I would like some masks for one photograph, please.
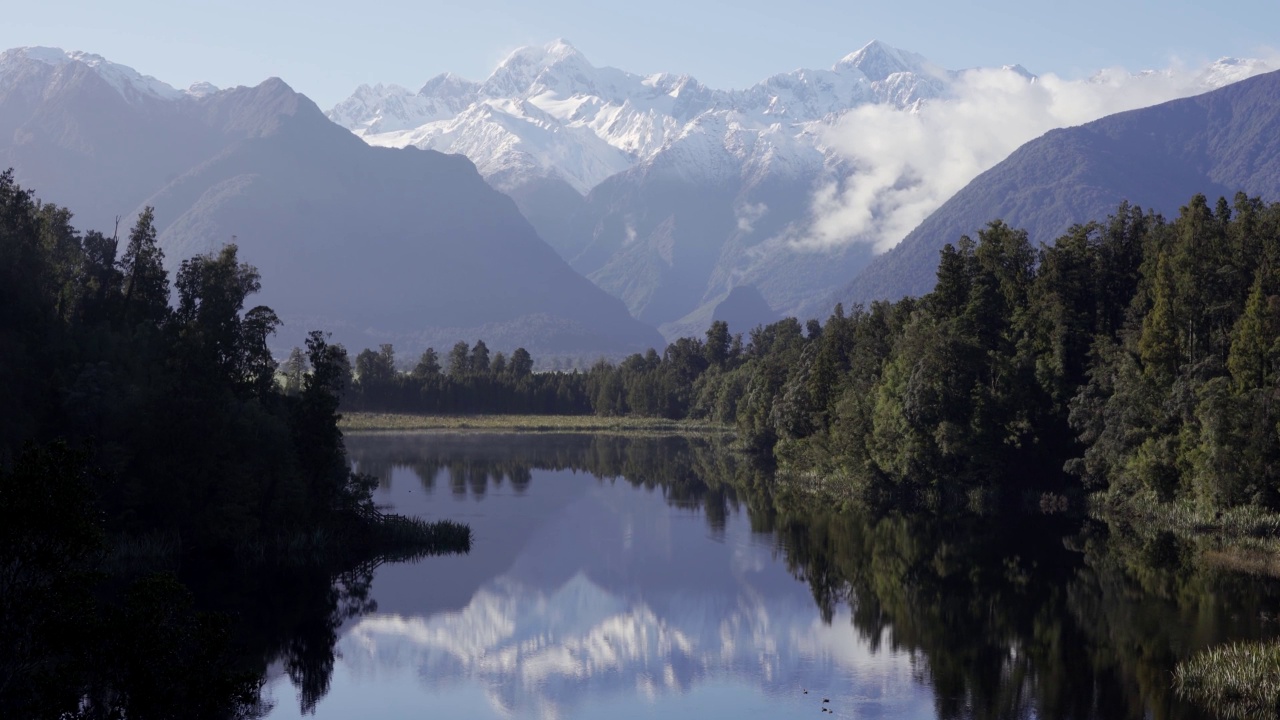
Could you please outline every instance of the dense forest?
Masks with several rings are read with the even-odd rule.
[[[383,555],[467,548],[466,527],[423,523],[380,513],[371,501],[375,479],[351,473],[336,421],[348,363],[344,352],[316,331],[307,340],[308,370],[290,394],[281,389],[267,341],[279,323],[269,307],[245,307],[261,284],[257,270],[239,258],[235,245],[185,260],[170,283],[149,208],[139,215],[125,242],[73,228],[69,210],[38,201],[6,172],[0,175],[0,349],[0,577],[0,716],[144,717],[182,706],[198,717],[251,708],[261,677],[228,660],[227,624],[193,607],[190,590],[172,574],[154,575],[147,566],[188,558],[204,569],[296,561],[303,556],[337,569]]]
[[[734,425],[745,448],[776,458],[783,469],[828,478],[828,484],[867,499],[933,506],[984,508],[1027,501],[1046,510],[1063,509],[1087,492],[1135,511],[1157,501],[1184,500],[1200,510],[1280,507],[1276,463],[1280,456],[1280,404],[1274,402],[1280,365],[1280,206],[1238,194],[1233,203],[1194,196],[1173,221],[1125,204],[1105,221],[1077,225],[1050,246],[1032,248],[1025,233],[994,220],[973,239],[964,236],[941,252],[935,290],[923,297],[837,310],[825,322],[788,319],[735,336],[719,321],[700,339],[688,338],[615,364],[599,361],[584,373],[530,373],[524,351],[491,360],[482,342],[454,347],[445,367],[429,349],[411,373],[397,373],[391,347],[359,354],[350,408],[450,411],[522,411],[703,418]]]

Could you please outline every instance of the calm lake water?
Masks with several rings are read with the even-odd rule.
[[[471,554],[373,567],[328,634],[333,651],[299,672],[298,660],[274,662],[264,694],[276,704],[268,717],[374,718],[786,718],[828,715],[850,718],[1202,718],[1170,694],[1170,673],[1176,660],[1209,643],[1276,634],[1277,585],[1200,569],[1171,537],[1136,538],[1043,516],[1007,520],[840,514],[775,495],[771,478],[712,443],[655,437],[427,435],[349,436],[348,449],[360,469],[380,476],[379,501],[402,513],[467,522],[475,533]]]

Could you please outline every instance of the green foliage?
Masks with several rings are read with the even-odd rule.
[[[177,536],[190,551],[221,551],[266,533],[345,523],[360,515],[369,495],[350,477],[336,423],[339,398],[349,381],[350,367],[342,347],[328,345],[317,332],[308,342],[309,363],[297,352],[286,370],[284,393],[275,381],[276,365],[266,343],[280,322],[267,306],[249,307],[248,299],[261,288],[259,271],[239,259],[236,245],[184,260],[175,278],[176,307],[169,307],[170,286],[150,207],[141,212],[117,261],[117,242],[92,232],[82,237],[70,224],[70,212],[35,200],[6,174],[0,175],[0,258],[6,261],[0,292],[0,399],[7,403],[0,429],[0,468],[12,461],[23,441],[61,438],[88,449],[90,463],[100,469],[93,488],[96,506],[111,534]]]
[[[1280,287],[1271,268],[1280,251],[1280,207],[1238,195],[1233,204],[1195,196],[1173,223],[1124,203],[1108,221],[1075,226],[1051,246],[1032,249],[1025,235],[997,221],[941,251],[936,289],[924,298],[834,314],[824,325],[801,334],[794,319],[753,331],[739,371],[709,376],[693,409],[708,415],[726,407],[747,446],[772,452],[785,468],[837,475],[865,497],[894,497],[907,503],[969,505],[977,496],[1030,505],[1043,493],[1100,491],[1104,506],[1119,507],[1138,493],[1170,501],[1192,499],[1206,509],[1280,505],[1280,414],[1275,370],[1280,359]],[[732,404],[719,400],[728,388],[736,388]]]
[[[1280,645],[1273,641],[1232,643],[1201,651],[1177,666],[1174,675],[1174,684],[1178,694],[1202,707],[1214,709],[1219,716],[1226,718],[1273,718],[1280,710]]]
[[[452,349],[449,356],[448,372],[450,377],[457,379],[464,377],[470,372],[470,360],[469,347],[465,341],[459,341]]]
[[[470,534],[458,526],[417,523],[380,514],[372,504],[373,479],[351,472],[337,425],[340,400],[353,374],[345,349],[315,331],[285,365],[282,388],[266,342],[280,323],[269,307],[245,307],[261,286],[258,270],[239,260],[235,245],[185,260],[176,276],[176,307],[170,307],[170,286],[150,207],[140,213],[121,258],[114,238],[75,232],[67,210],[40,203],[3,172],[0,176],[0,401],[6,408],[0,416],[0,717],[234,717],[259,712],[260,672],[242,674],[226,619],[197,611],[191,591],[172,577],[126,577],[149,559],[146,544],[208,564],[242,559],[244,547],[260,548],[264,559],[283,555],[292,537],[323,537],[321,563],[408,553],[466,550]],[[104,552],[104,536],[131,550]],[[389,345],[376,360],[394,367]],[[332,656],[332,641],[317,654]]]
[[[433,348],[427,348],[422,354],[412,373],[413,379],[421,383],[425,383],[435,380],[440,376],[441,368],[438,355]]]
[[[1105,507],[1120,507],[1137,495],[1171,501],[1191,500],[1210,510],[1244,505],[1280,509],[1280,278],[1280,204],[1268,205],[1240,194],[1231,203],[1194,196],[1173,222],[1125,203],[1107,220],[1076,225],[1052,245],[1032,248],[1025,233],[998,221],[942,250],[934,291],[922,298],[837,310],[823,323],[791,318],[735,336],[724,322],[713,323],[703,339],[687,338],[616,363],[600,360],[585,372],[533,374],[528,354],[518,349],[500,371],[487,364],[487,348],[458,343],[451,353],[445,377],[426,358],[412,375],[395,375],[396,391],[380,398],[374,380],[360,380],[346,407],[376,411],[545,413],[704,419],[736,426],[740,447],[774,458],[785,469],[838,477],[861,496],[935,507],[1039,507],[1041,497],[1063,498],[1093,491]]]
[[[154,225],[154,209],[148,205],[139,215],[130,235],[121,263],[124,280],[124,293],[123,302],[126,321],[132,323],[160,324],[169,314],[169,278],[163,267],[163,252],[157,244],[157,232]]]

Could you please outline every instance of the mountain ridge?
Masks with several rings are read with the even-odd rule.
[[[313,102],[276,77],[255,86],[174,94],[148,94],[113,85],[98,69],[64,52],[65,62],[51,63],[7,53],[0,79],[0,132],[0,162],[15,168],[17,181],[78,214],[78,225],[112,234],[116,217],[128,223],[142,206],[155,205],[159,240],[171,271],[184,259],[234,241],[263,275],[262,303],[272,306],[287,324],[277,340],[285,349],[313,327],[331,328],[337,340],[356,348],[391,341],[406,353],[482,338],[496,351],[521,345],[543,354],[620,354],[662,343],[656,331],[630,318],[623,305],[574,272],[535,232],[508,197],[491,188],[468,158],[415,149],[374,148],[330,121]]]
[[[709,317],[712,305],[739,284],[754,287],[777,314],[806,316],[846,286],[872,256],[857,238],[816,247],[802,243],[818,215],[821,192],[846,187],[849,177],[877,170],[847,157],[833,137],[855,110],[870,106],[913,114],[953,99],[974,72],[1001,71],[1029,86],[1041,80],[1021,66],[955,71],[940,68],[921,56],[875,40],[824,69],[802,69],[772,75],[749,87],[730,91],[710,88],[688,75],[665,73],[639,75],[612,68],[595,68],[566,41],[514,51],[485,80],[474,81],[439,74],[416,93],[402,88],[385,93],[385,103],[369,85],[329,111],[329,117],[373,145],[426,147],[468,155],[492,185],[512,196],[538,231],[575,269],[626,304],[632,315],[661,328],[687,328],[691,318]],[[1187,82],[1193,86],[1225,82],[1259,71],[1255,62],[1223,59]],[[1106,70],[1086,81],[1110,87],[1137,76]]]
[[[893,249],[874,259],[850,284],[820,304],[810,306],[815,313],[837,301],[849,303],[924,294],[932,288],[939,250],[965,234],[973,235],[995,218],[1027,231],[1032,243],[1050,243],[1074,224],[1104,220],[1123,201],[1170,216],[1193,194],[1231,197],[1238,191],[1270,201],[1280,200],[1280,70],[1244,79],[1211,92],[1112,115],[1080,126],[1053,130],[1015,150],[1007,159],[978,176],[932,214]]]

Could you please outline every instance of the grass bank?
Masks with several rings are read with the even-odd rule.
[[[1178,539],[1201,564],[1227,571],[1280,578],[1280,513],[1253,506],[1245,506],[1220,510],[1204,510],[1188,500],[1162,501],[1150,493],[1141,492],[1122,500],[1102,495],[1094,498],[1089,509],[1091,515],[1140,538],[1150,541],[1161,533],[1167,533]]]
[[[1274,718],[1280,715],[1280,642],[1247,642],[1221,646],[1202,651],[1177,665],[1174,675],[1174,685],[1179,696],[1226,718]]]
[[[354,412],[344,414],[338,426],[344,432],[390,432],[423,431],[458,432],[475,431],[497,431],[543,433],[591,433],[635,435],[681,434],[718,435],[731,433],[731,427],[715,423],[687,420],[669,420],[660,418],[547,415],[434,415]]]

